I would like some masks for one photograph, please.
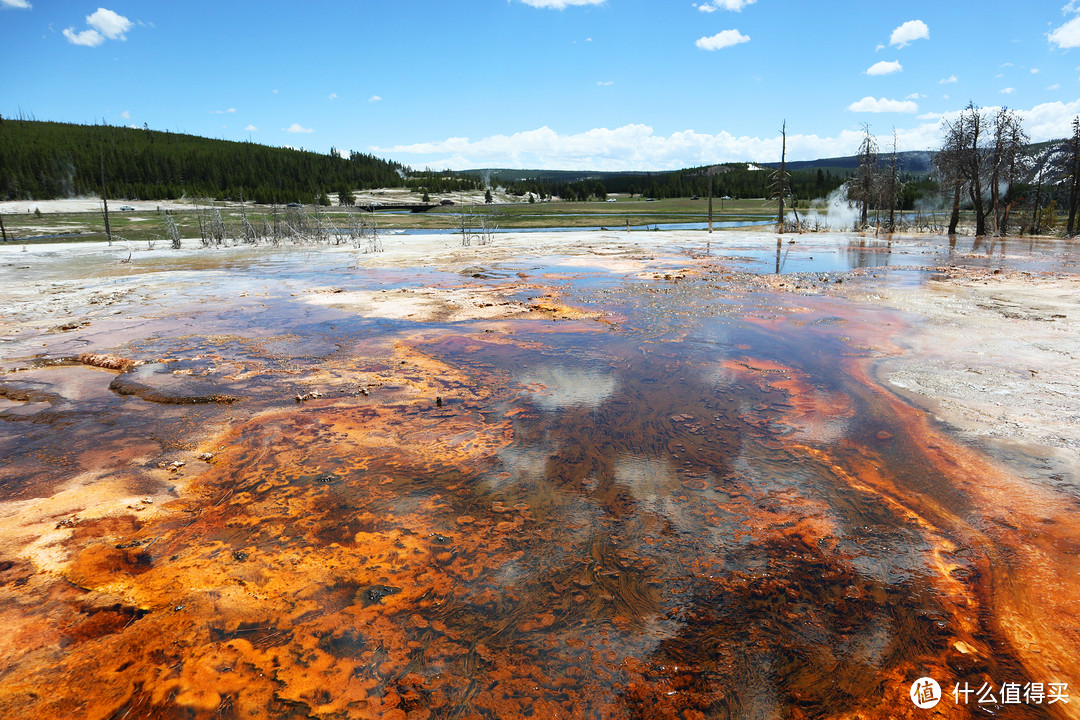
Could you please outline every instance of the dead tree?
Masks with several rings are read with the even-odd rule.
[[[899,177],[898,152],[898,142],[897,135],[894,128],[892,149],[889,170],[881,175],[880,188],[880,196],[879,207],[888,206],[888,218],[887,233],[893,233],[896,229],[896,213],[897,203],[903,186]]]
[[[8,239],[6,232],[6,228],[4,227],[2,213],[0,213],[0,235],[2,235],[3,242],[7,243]]]
[[[1009,209],[1012,203],[1006,202],[1001,193],[1002,185],[1011,188],[1017,177],[1017,161],[1028,141],[1027,135],[1023,130],[1019,116],[1014,112],[1002,107],[993,118],[993,145],[988,159],[989,169],[990,213],[993,233],[1003,237],[1006,233]]]
[[[1001,159],[1003,179],[1008,188],[1003,199],[1004,206],[999,223],[999,230],[1002,237],[1008,234],[1008,224],[1012,207],[1023,200],[1015,189],[1021,175],[1026,171],[1023,166],[1029,162],[1025,155],[1025,150],[1029,142],[1029,138],[1022,126],[1022,119],[1014,113],[1010,113],[1004,146],[1005,151]]]
[[[967,142],[961,162],[961,170],[975,214],[976,225],[975,236],[983,236],[986,232],[986,211],[984,201],[984,187],[987,163],[984,145],[987,121],[982,111],[972,103],[963,111],[967,128],[966,138]]]
[[[867,228],[869,220],[869,209],[871,204],[876,199],[878,183],[878,146],[870,132],[868,123],[863,125],[864,138],[860,146],[858,156],[859,160],[854,179],[853,185],[849,187],[849,198],[860,205],[860,213],[859,230]]]
[[[782,151],[780,167],[772,172],[770,190],[772,199],[778,200],[778,212],[777,221],[778,233],[784,233],[784,218],[785,198],[789,191],[790,176],[786,167],[786,120],[782,125]]]
[[[1069,185],[1068,208],[1067,235],[1072,236],[1080,232],[1077,221],[1078,204],[1080,206],[1080,115],[1073,119],[1073,135],[1069,142]]]
[[[101,181],[101,192],[103,204],[103,212],[105,229],[108,243],[111,246],[113,240],[111,231],[108,208],[104,169],[103,150],[99,152],[100,159]]]
[[[709,233],[713,233],[713,224],[714,176],[719,173],[726,173],[731,169],[726,165],[714,165],[706,169],[705,172],[708,177],[708,229]]]
[[[176,224],[171,215],[166,212],[165,221],[166,229],[171,242],[171,247],[174,249],[181,249],[181,240],[180,233]]]
[[[962,113],[953,121],[944,120],[945,136],[942,147],[934,156],[934,165],[937,172],[942,190],[951,195],[951,209],[947,235],[956,235],[959,218],[961,196],[965,185],[963,169],[963,159],[967,145],[965,117]]]

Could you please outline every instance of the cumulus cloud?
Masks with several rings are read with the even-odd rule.
[[[886,112],[905,113],[909,113],[913,114],[918,112],[918,107],[916,103],[910,100],[895,100],[883,98],[876,99],[871,96],[867,96],[860,100],[855,102],[848,106],[847,110],[854,112],[885,113]]]
[[[1006,87],[999,91],[1000,93],[1005,94],[1011,94],[1015,92],[1015,88],[1010,87]]]
[[[648,125],[634,124],[612,129],[599,128],[576,134],[563,135],[548,127],[505,135],[496,135],[477,140],[454,138],[436,142],[369,148],[375,154],[404,160],[413,165],[464,169],[482,167],[507,167],[582,170],[668,170],[727,161],[779,161],[782,141],[779,135],[767,138],[733,135],[727,132],[708,134],[686,129],[666,136],[657,134]],[[858,148],[861,134],[854,131],[843,131],[838,138],[824,138],[814,135],[788,134],[788,159],[811,159],[852,154]],[[904,142],[904,147],[923,148],[916,140]]]
[[[253,125],[254,124],[248,124],[244,129],[244,130],[249,132],[258,131],[259,128]]]
[[[702,12],[711,13],[721,9],[737,12],[741,12],[743,8],[756,2],[756,0],[712,0],[712,1],[699,4],[694,3],[693,6]]]
[[[600,86],[610,86],[614,85],[614,81],[597,81],[597,85]]]
[[[103,8],[99,8],[86,18],[87,24],[101,33],[105,38],[124,40],[126,32],[132,28],[133,24],[129,19],[114,12]]]
[[[81,31],[77,33],[71,28],[67,28],[63,30],[63,34],[71,44],[89,47],[95,47],[102,44],[105,39],[102,35],[95,30],[91,29]]]
[[[372,95],[368,100],[368,102],[378,102],[382,100],[381,96],[376,95]]]
[[[298,133],[312,133],[314,129],[310,128],[305,128],[298,123],[293,123],[287,128],[283,128],[284,131],[295,134]]]
[[[556,9],[561,10],[571,6],[579,6],[598,5],[602,4],[605,0],[519,0],[527,5],[538,8]]]
[[[10,8],[15,9],[31,9],[32,5],[26,0],[0,0],[0,8],[6,9]]]
[[[120,117],[124,119],[130,119],[130,111],[126,110],[121,113],[120,112]]]
[[[1048,38],[1051,43],[1062,49],[1072,48],[1080,46],[1080,17],[1076,17],[1052,31],[1048,34]]]
[[[95,12],[85,18],[89,29],[76,32],[71,27],[64,29],[63,34],[72,44],[90,47],[101,45],[106,39],[126,41],[126,34],[134,25],[129,19],[105,8],[98,8]]]
[[[958,82],[958,78],[954,75],[950,75],[949,77],[939,80],[939,84],[945,85],[946,84],[954,84]]]
[[[237,112],[236,108],[231,107],[225,110],[219,110],[209,111],[213,114],[234,114]]]
[[[912,20],[906,22],[894,29],[890,36],[890,40],[889,44],[902,48],[916,40],[929,38],[929,28],[922,20]]]
[[[903,71],[902,65],[897,61],[881,61],[876,63],[866,70],[865,74],[873,76],[890,74]]]
[[[1046,87],[1046,90],[1051,91],[1057,90],[1061,88],[1059,83],[1055,83],[1051,85]]]
[[[334,100],[338,99],[339,95],[338,97],[337,93],[330,93],[329,98],[330,100]]]
[[[696,41],[696,46],[701,49],[711,51],[717,50],[751,41],[749,37],[741,33],[736,29],[728,29],[709,37],[703,37]]]
[[[431,142],[367,148],[370,152],[418,167],[428,166],[460,170],[485,167],[507,167],[549,169],[613,171],[639,170],[660,171],[730,162],[766,162],[779,160],[782,142],[777,121],[777,134],[770,136],[737,136],[725,131],[709,134],[688,129],[667,135],[657,134],[651,126],[636,124],[613,128],[598,128],[575,134],[562,134],[548,127],[475,139],[460,137]],[[1069,103],[1055,102],[1039,105],[1029,110],[1018,110],[1032,143],[1070,136],[1072,119],[1080,113],[1080,98]],[[788,160],[805,160],[852,155],[856,152],[863,137],[861,130],[845,130],[834,136],[805,135],[789,132],[787,139]],[[938,121],[942,118],[955,118],[963,109],[943,113],[927,113],[913,119],[914,126],[897,128],[899,146],[911,150],[931,150],[940,147],[942,132]]]

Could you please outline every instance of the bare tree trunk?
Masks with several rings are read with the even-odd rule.
[[[5,227],[3,223],[2,214],[0,214],[0,235],[2,235],[3,241],[5,244],[8,240]]]
[[[1068,236],[1073,236],[1078,230],[1076,222],[1078,207],[1078,200],[1080,200],[1080,115],[1073,120],[1073,135],[1069,144],[1071,152],[1070,163],[1070,185],[1067,230]]]
[[[782,155],[780,171],[780,185],[778,193],[778,232],[783,234],[784,226],[784,198],[786,190],[786,121],[783,122],[782,129]]]
[[[986,215],[982,197],[982,190],[981,183],[976,179],[969,187],[969,194],[974,206],[976,217],[976,228],[975,232],[976,236],[984,236],[986,232]]]
[[[708,230],[710,234],[713,232],[713,195],[714,191],[713,176],[711,172],[709,174],[709,189],[708,212]]]
[[[951,236],[956,235],[959,218],[961,187],[958,183],[954,189],[952,206],[947,234]]]
[[[1037,177],[1036,188],[1036,194],[1035,201],[1033,204],[1033,208],[1030,232],[1031,235],[1037,235],[1039,229],[1038,224],[1039,212],[1039,208],[1041,200],[1041,194],[1043,177],[1043,173],[1041,171]]]
[[[112,237],[108,209],[104,170],[103,155],[103,151],[100,155],[101,183],[101,192],[103,203],[103,211],[105,228],[108,244],[112,245]]]
[[[897,136],[894,128],[893,146],[891,160],[890,174],[888,186],[889,200],[889,213],[888,232],[891,233],[895,232],[896,225],[895,218],[898,190],[898,183],[897,140]]]

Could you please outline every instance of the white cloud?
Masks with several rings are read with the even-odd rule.
[[[948,78],[944,78],[939,80],[939,84],[945,85],[946,84],[954,84],[958,82],[957,76],[951,74]]]
[[[1011,94],[1015,92],[1015,88],[1009,87],[1007,87],[999,91],[1000,93],[1005,94]]]
[[[929,28],[922,20],[912,20],[906,22],[894,29],[890,36],[890,45],[895,45],[899,48],[903,48],[915,40],[929,38]]]
[[[1060,85],[1061,84],[1055,83],[1051,85],[1046,87],[1045,89],[1049,91],[1052,91],[1060,89]]]
[[[709,37],[703,37],[696,41],[696,46],[701,49],[711,51],[717,50],[751,41],[749,37],[742,34],[736,29],[728,29]]]
[[[330,93],[329,98],[331,100],[333,100],[338,99],[339,95],[338,97],[337,93]]]
[[[1038,68],[1031,68],[1030,70],[1030,74],[1038,74],[1040,71],[1040,69]]]
[[[878,44],[875,48],[875,52],[878,52],[886,48],[884,44]]]
[[[902,65],[897,61],[881,61],[876,63],[866,70],[865,74],[873,76],[890,74],[903,71]]]
[[[743,8],[756,2],[756,0],[711,0],[713,1],[700,4],[692,4],[701,12],[711,13],[721,9],[737,12],[741,12]]]
[[[927,97],[926,95],[918,92],[914,92],[905,97],[905,99],[910,100],[915,100]]]
[[[686,130],[658,136],[650,126],[637,124],[612,129],[600,128],[566,136],[547,127],[505,135],[496,135],[476,140],[461,137],[432,142],[368,148],[370,152],[418,167],[426,166],[461,170],[484,167],[507,167],[549,169],[614,171],[637,170],[661,171],[727,162],[767,162],[780,160],[781,142],[779,134],[769,137],[733,135],[725,131],[709,134]],[[852,155],[857,152],[863,134],[856,130],[844,130],[835,136],[801,135],[790,131],[787,138],[788,160],[805,160]],[[1068,103],[1056,102],[1039,105],[1030,110],[1018,111],[1033,142],[1070,136],[1072,119],[1080,112],[1080,99]],[[915,126],[897,129],[900,146],[912,150],[937,149],[941,142],[940,115],[928,113],[917,118]],[[957,117],[960,109],[944,114],[948,118]],[[983,108],[993,113],[997,108]]]
[[[289,133],[312,133],[314,129],[308,128],[304,128],[298,123],[293,123],[287,128],[283,128],[283,130]]]
[[[63,34],[71,44],[89,47],[95,47],[102,44],[105,39],[100,33],[92,29],[85,30],[75,33],[72,28],[67,28],[63,30]]]
[[[368,100],[368,102],[378,102],[382,100],[381,96],[376,95],[372,95]]]
[[[76,33],[72,27],[64,29],[63,34],[72,44],[90,47],[100,46],[106,39],[126,41],[126,34],[134,25],[129,19],[105,8],[98,8],[95,12],[85,18],[90,28]]]
[[[126,110],[120,114],[120,118],[126,119],[130,119],[130,111]]]
[[[108,39],[117,39],[122,40],[126,39],[124,34],[132,28],[133,24],[129,19],[114,12],[103,8],[98,8],[95,12],[86,17],[86,22],[90,27],[98,31]]]
[[[9,9],[7,8],[20,9],[31,9],[32,5],[26,0],[0,0],[0,8]]]
[[[883,98],[876,99],[871,96],[867,96],[860,100],[849,105],[847,110],[854,112],[882,113],[886,112],[907,113],[913,114],[918,112],[918,107],[916,103],[910,100],[895,100]]]
[[[732,161],[779,161],[782,141],[779,135],[767,138],[744,136],[738,137],[726,132],[708,134],[685,130],[666,136],[655,134],[653,128],[638,123],[613,129],[599,128],[572,135],[562,135],[547,127],[506,135],[497,135],[474,141],[467,138],[452,138],[437,142],[370,148],[371,152],[403,161],[410,165],[465,169],[481,167],[506,167],[579,170],[667,170]],[[834,138],[789,133],[787,139],[788,159],[805,160],[854,154],[863,135],[855,130],[846,130]],[[902,146],[914,149],[930,148],[939,142],[936,123],[916,131],[900,131]]]
[[[210,111],[210,114],[234,114],[237,112],[236,108],[229,108],[225,110],[218,110]]]
[[[1038,105],[1030,110],[1020,112],[1024,120],[1024,127],[1033,142],[1038,142],[1070,136],[1072,122],[1076,115],[1080,114],[1080,99],[1067,103],[1057,101]]]
[[[1047,37],[1051,43],[1062,49],[1080,47],[1080,17],[1075,17],[1049,33]]]
[[[610,86],[614,85],[614,81],[597,81],[597,85],[600,86]]]
[[[254,124],[249,124],[243,129],[246,131],[251,132],[258,131],[259,128],[253,125]]]
[[[538,8],[556,9],[561,10],[571,6],[579,6],[598,5],[602,4],[605,0],[519,0],[527,5]]]

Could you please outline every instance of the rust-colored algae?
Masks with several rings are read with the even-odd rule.
[[[797,307],[765,307],[716,292],[710,273],[685,273],[663,293],[638,285],[603,291],[585,312],[550,290],[529,316],[369,337],[370,325],[319,326],[317,362],[298,352],[277,364],[267,350],[206,348],[173,355],[144,380],[221,383],[244,395],[245,402],[207,409],[224,430],[208,438],[174,420],[185,408],[124,395],[148,425],[176,432],[167,457],[147,457],[143,469],[111,469],[119,501],[35,505],[34,533],[5,533],[0,583],[0,715],[5,717],[166,718],[833,718],[926,717],[907,697],[912,681],[929,674],[948,692],[956,683],[1061,682],[1077,679],[1077,533],[1073,514],[952,439],[873,380],[869,348],[896,353],[888,331],[852,306],[816,299]],[[959,706],[946,697],[943,716],[1070,717],[1066,704]],[[146,365],[92,362],[128,372]],[[77,461],[101,457],[80,444]],[[604,316],[620,323],[574,322]]]

